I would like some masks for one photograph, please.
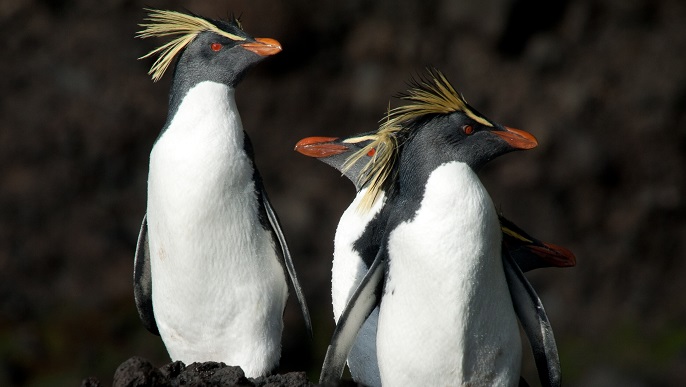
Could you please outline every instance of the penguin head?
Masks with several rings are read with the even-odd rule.
[[[339,171],[345,176],[352,181],[358,191],[363,187],[360,184],[360,177],[362,170],[367,163],[375,155],[375,149],[372,148],[365,153],[366,157],[358,159],[351,163],[346,163],[351,155],[359,151],[369,144],[373,140],[372,133],[367,133],[348,137],[309,137],[301,139],[295,146],[295,150],[304,155],[315,158],[331,166]]]
[[[163,10],[149,10],[149,16],[145,19],[148,23],[140,24],[144,28],[136,35],[141,38],[175,36],[175,39],[157,48],[141,58],[159,54],[149,73],[155,82],[160,79],[175,57],[178,57],[174,75],[174,83],[184,84],[188,87],[203,81],[212,81],[236,87],[248,69],[266,57],[281,52],[281,46],[277,40],[266,38],[254,38],[243,31],[240,22],[234,18],[228,21],[207,19],[195,15]]]
[[[176,66],[174,76],[175,80],[181,78],[192,85],[204,81],[211,81],[224,84],[234,89],[242,79],[248,69],[266,57],[281,52],[281,46],[277,40],[266,38],[252,38],[239,29],[235,22],[218,24],[225,31],[232,31],[231,34],[242,38],[244,40],[235,40],[219,34],[213,31],[203,31],[188,45],[180,56]]]
[[[487,162],[503,154],[516,150],[532,149],[538,145],[536,139],[529,133],[500,125],[488,119],[469,106],[462,95],[457,92],[442,73],[435,69],[429,69],[426,77],[412,80],[408,91],[400,96],[407,104],[389,110],[377,131],[367,136],[371,139],[364,147],[350,155],[346,161],[347,166],[366,160],[360,170],[358,186],[369,186],[366,196],[360,203],[362,208],[371,208],[382,189],[391,185],[398,175],[398,160],[403,158],[407,161],[400,163],[414,172],[422,171],[425,175],[442,164],[452,161],[464,162],[476,171]],[[373,157],[366,156],[373,151]]]
[[[429,163],[429,167],[436,167],[441,164],[452,161],[458,161],[467,164],[474,170],[478,170],[489,161],[504,154],[517,150],[531,149],[537,146],[537,140],[527,132],[498,124],[487,119],[466,104],[464,110],[460,110],[447,114],[433,114],[420,117],[406,124],[410,129],[404,133],[408,138],[401,142],[406,143],[412,142],[414,150],[409,156],[419,158]]]

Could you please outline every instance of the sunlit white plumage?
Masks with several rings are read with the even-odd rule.
[[[382,208],[385,201],[385,196],[382,192],[377,200],[369,210],[361,210],[359,206],[360,202],[366,193],[367,188],[362,188],[350,205],[341,216],[334,239],[334,255],[332,267],[332,297],[334,320],[338,321],[352,294],[367,272],[368,267],[364,262],[359,251],[354,250],[354,244],[362,235],[367,225]],[[378,312],[378,307],[372,313],[360,330],[348,358],[348,366],[354,380],[368,386],[380,386],[381,383],[377,364],[376,351],[376,335]]]
[[[411,220],[400,224],[391,232],[388,243],[390,264],[378,321],[377,346],[380,370],[384,384],[402,386],[421,379],[428,385],[516,385],[519,379],[521,347],[517,323],[504,276],[501,257],[501,233],[497,214],[489,196],[473,170],[464,163],[450,162],[431,172],[419,210]],[[446,210],[460,208],[459,215],[451,214]]]
[[[167,129],[156,143],[151,153],[147,211],[153,283],[153,301],[158,328],[172,359],[186,362],[215,360],[231,364],[241,364],[247,375],[263,374],[278,362],[283,324],[281,316],[287,295],[287,285],[283,270],[278,262],[272,236],[259,225],[252,163],[243,150],[243,130],[234,99],[234,90],[224,84],[203,81],[189,91]]]

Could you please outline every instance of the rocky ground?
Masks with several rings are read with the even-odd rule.
[[[132,261],[138,228],[145,209],[148,153],[165,119],[169,76],[154,84],[146,74],[152,60],[136,60],[162,41],[134,39],[145,6],[193,11],[213,18],[239,13],[247,32],[280,40],[285,51],[257,66],[237,91],[237,102],[270,197],[281,219],[312,312],[315,337],[309,341],[294,301],[286,307],[282,362],[276,373],[305,372],[309,381],[316,381],[333,325],[329,293],[332,243],[337,220],[354,195],[352,185],[329,167],[292,151],[297,140],[311,135],[346,135],[375,128],[393,95],[406,89],[406,81],[429,64],[441,69],[475,108],[500,123],[527,130],[539,138],[539,148],[498,158],[480,174],[500,210],[536,237],[571,248],[579,262],[574,269],[547,269],[527,274],[544,302],[557,336],[566,386],[686,386],[686,186],[686,3],[679,0],[487,0],[466,3],[444,0],[364,2],[257,1],[3,0],[0,6],[0,91],[0,385],[76,386],[85,379],[111,385],[117,368],[135,355],[148,360],[156,371],[170,362],[159,339],[145,331],[136,314],[132,291]],[[524,363],[524,376],[535,386],[535,371],[529,356]]]
[[[238,386],[251,387],[314,387],[318,385],[309,381],[305,372],[291,372],[256,378],[246,378],[243,370],[239,367],[214,362],[200,363],[194,363],[187,366],[180,361],[169,363],[158,369],[147,360],[139,357],[132,357],[120,365],[115,372],[112,385],[122,387],[185,386],[183,385],[203,387],[217,386],[228,387]],[[89,377],[82,381],[81,387],[99,387],[104,385],[97,378]],[[358,386],[354,382],[342,381],[339,386]]]

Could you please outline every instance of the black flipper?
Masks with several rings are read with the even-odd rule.
[[[325,357],[320,376],[320,384],[327,385],[337,385],[342,376],[349,353],[355,341],[357,334],[368,317],[380,301],[386,262],[382,255],[383,251],[379,250],[375,259],[365,276],[350,299],[338,321]]]
[[[311,339],[313,336],[313,331],[309,312],[304,294],[297,278],[297,276],[289,250],[277,216],[271,205],[264,187],[261,188],[262,201],[266,214],[272,229],[276,236],[280,246],[282,253],[280,257],[288,273],[305,321],[306,328]]]
[[[152,301],[152,285],[149,248],[147,230],[147,216],[144,216],[140,230],[134,260],[134,293],[136,306],[141,320],[146,328],[155,335],[159,335],[159,331],[155,320]]]
[[[503,265],[514,308],[523,329],[527,336],[531,346],[541,384],[544,387],[561,387],[561,368],[555,340],[552,328],[540,299],[533,288],[508,252],[503,248]]]

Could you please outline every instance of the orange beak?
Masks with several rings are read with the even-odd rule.
[[[529,133],[525,131],[508,127],[504,127],[505,131],[493,131],[492,133],[497,135],[502,138],[511,146],[516,149],[525,150],[535,148],[538,144],[538,143],[535,137]]]
[[[343,153],[349,150],[349,148],[343,145],[331,143],[339,138],[333,137],[308,137],[300,140],[295,146],[295,150],[302,154],[310,157],[319,158],[329,157],[335,155]]]
[[[278,53],[282,51],[281,44],[277,40],[269,38],[255,38],[255,42],[249,42],[240,45],[245,49],[253,52],[261,56],[270,56]]]

